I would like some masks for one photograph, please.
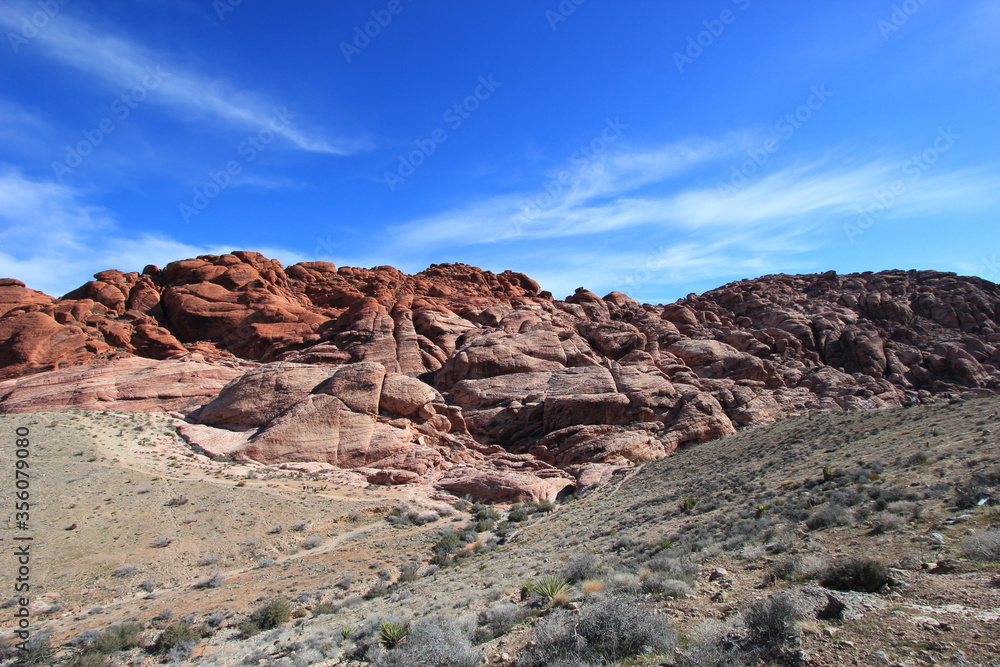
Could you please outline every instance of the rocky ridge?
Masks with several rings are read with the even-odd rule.
[[[617,291],[602,298],[582,288],[560,302],[521,273],[493,273],[462,264],[435,265],[411,277],[391,267],[360,269],[313,261],[285,267],[256,253],[237,252],[146,267],[141,274],[107,271],[62,298],[54,299],[11,279],[0,280],[0,378],[0,410],[8,413],[76,407],[175,411],[187,421],[179,430],[189,442],[211,456],[276,464],[299,462],[361,471],[376,484],[426,484],[441,493],[504,501],[550,498],[601,483],[624,466],[663,457],[682,447],[811,410],[875,409],[972,392],[993,392],[1000,383],[1000,288],[987,281],[931,271],[895,271],[849,275],[771,276],[734,283],[666,305],[642,304]]]

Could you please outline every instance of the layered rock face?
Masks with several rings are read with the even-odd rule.
[[[930,271],[850,275],[772,276],[739,282],[668,305],[641,304],[618,292],[601,298],[583,289],[559,302],[522,273],[495,274],[464,265],[437,265],[410,277],[390,267],[358,269],[317,262],[285,267],[256,253],[238,252],[147,267],[142,274],[107,271],[61,299],[53,299],[14,280],[0,280],[0,367],[8,381],[0,384],[0,410],[44,409],[95,401],[149,409],[161,395],[163,408],[188,413],[184,436],[210,453],[272,463],[310,460],[366,472],[375,483],[425,482],[452,493],[507,500],[549,497],[608,478],[615,468],[662,457],[678,448],[811,409],[869,409],[1000,387],[1000,288],[986,281]],[[57,387],[105,387],[74,399]],[[108,377],[122,377],[126,392],[107,390]],[[164,389],[168,377],[188,378]]]

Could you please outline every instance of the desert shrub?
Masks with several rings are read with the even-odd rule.
[[[699,572],[699,566],[687,559],[672,558],[662,554],[660,554],[651,559],[645,564],[646,568],[654,572],[660,572],[668,575],[672,578],[683,582],[689,585],[693,585]]]
[[[495,521],[488,519],[486,520],[477,521],[470,524],[469,528],[476,533],[482,533],[491,531],[495,525]]]
[[[338,612],[340,608],[339,605],[333,602],[326,601],[317,604],[313,611],[314,616],[334,614]]]
[[[181,648],[177,653],[186,652],[189,656],[191,648],[203,637],[203,627],[182,621],[178,621],[168,626],[158,637],[152,649],[159,654],[175,653],[175,649]]]
[[[898,529],[906,525],[906,519],[892,512],[887,511],[881,512],[874,515],[871,520],[872,534],[880,534]]]
[[[396,507],[386,518],[386,521],[394,525],[414,525],[419,526],[434,522],[441,518],[439,513],[433,511],[421,512],[409,509],[406,505]]]
[[[563,613],[555,615],[536,629],[532,637],[534,643],[517,663],[521,667],[538,667],[555,664],[560,660],[568,661],[577,660],[566,664],[601,663],[611,664],[645,652],[662,653],[671,651],[675,644],[675,636],[664,620],[629,596],[614,595],[584,607],[575,623],[570,615]]]
[[[790,581],[804,581],[817,578],[827,567],[827,562],[819,556],[790,556],[773,562],[770,566],[770,570],[775,578]]]
[[[516,507],[511,509],[507,516],[507,520],[511,522],[522,522],[528,519],[529,515],[527,511],[522,507]]]
[[[216,612],[206,617],[206,625],[212,628],[220,628],[226,620],[226,615],[220,612]]]
[[[126,564],[116,569],[112,572],[112,576],[120,578],[130,576],[138,572],[138,568],[134,565]]]
[[[376,667],[412,667],[418,665],[430,667],[473,667],[479,663],[481,653],[472,647],[469,635],[469,627],[451,618],[439,616],[424,619],[414,624],[406,637],[393,648],[382,653],[373,663]]]
[[[445,556],[455,553],[462,546],[462,540],[458,533],[452,532],[444,534],[432,548],[436,555]]]
[[[212,553],[208,553],[201,557],[198,563],[199,566],[209,566],[218,563],[221,558],[218,554]]]
[[[854,514],[850,509],[841,505],[834,503],[830,503],[821,509],[816,511],[805,520],[806,526],[811,530],[817,530],[828,527],[853,525],[854,521]]]
[[[875,592],[879,590],[889,582],[888,568],[883,564],[873,559],[865,557],[841,558],[830,564],[822,574],[819,581],[823,586],[834,590],[868,592]]]
[[[969,536],[963,542],[963,550],[966,556],[974,560],[987,561],[1000,561],[1000,529],[993,529],[985,531],[979,532]]]
[[[569,559],[563,571],[563,577],[571,583],[576,583],[580,581],[596,577],[598,572],[598,561],[596,557],[593,553],[584,551],[574,556]]]
[[[79,654],[68,663],[68,667],[105,667],[108,663],[108,657],[101,653],[90,651]]]
[[[173,617],[173,610],[170,608],[164,608],[155,616],[150,620],[155,621],[166,621]]]
[[[518,605],[508,602],[501,602],[479,613],[477,619],[480,630],[477,634],[477,640],[486,641],[505,634],[519,622],[522,616],[522,611]]]
[[[544,667],[555,664],[577,665],[584,662],[583,656],[587,648],[585,642],[573,630],[573,618],[566,612],[558,612],[539,625],[533,630],[529,647],[516,663],[516,667]]]
[[[258,607],[242,625],[241,630],[244,636],[248,637],[261,631],[275,628],[289,620],[291,613],[291,607],[289,601],[282,599],[274,599]]]
[[[402,567],[397,583],[410,583],[419,579],[420,577],[417,567],[413,566]]]
[[[743,667],[750,662],[750,657],[743,647],[743,639],[731,626],[712,620],[703,622],[697,629],[684,654],[677,664],[682,667]]]
[[[547,500],[543,500],[536,503],[527,504],[534,507],[536,512],[541,513],[547,513],[552,512],[555,508],[555,504],[552,502]],[[532,510],[528,509],[529,513]]]
[[[670,575],[662,573],[652,573],[642,579],[642,590],[648,593],[664,595],[668,597],[679,598],[692,593],[692,588],[688,583],[671,577]]]
[[[384,597],[390,593],[389,587],[383,583],[379,582],[372,586],[363,596],[365,600],[371,600]]]
[[[51,664],[50,660],[52,653],[49,634],[39,633],[30,637],[27,641],[24,650],[13,647],[0,650],[0,659],[12,657],[17,657],[13,664],[19,667],[28,667]]]
[[[224,576],[220,573],[215,573],[210,576],[200,579],[193,584],[193,587],[197,589],[219,588],[224,582]]]
[[[165,504],[168,507],[176,507],[184,505],[188,503],[189,499],[184,495],[179,495],[168,500]]]
[[[372,662],[383,654],[386,649],[383,643],[383,638],[393,645],[404,640],[410,626],[395,616],[384,616],[380,615],[367,618],[359,627],[351,627],[350,632],[350,638],[355,646],[345,655],[351,659]],[[393,626],[399,626],[398,631],[394,630]]]
[[[642,589],[642,580],[638,575],[628,572],[613,572],[609,578],[608,583],[612,591],[631,594],[638,594]]]
[[[103,631],[93,639],[88,648],[92,651],[108,654],[132,649],[141,645],[142,626],[136,623],[124,623],[114,625]]]
[[[795,635],[795,622],[801,618],[801,614],[790,596],[786,594],[776,594],[765,600],[755,601],[741,612],[740,617],[747,630],[749,641],[755,646],[770,650],[775,648],[791,640]]]
[[[168,546],[175,541],[175,537],[167,536],[166,537],[162,537],[155,540],[150,545],[155,548],[164,548]]]
[[[305,540],[302,544],[302,548],[307,549],[315,549],[323,544],[323,539],[318,536],[314,536]]]
[[[913,520],[919,519],[923,510],[922,506],[917,502],[903,500],[891,502],[887,505],[886,510],[895,514],[908,517]]]
[[[967,482],[957,487],[954,501],[957,508],[962,509],[970,509],[979,505],[982,498],[989,495],[990,488],[1000,484],[1000,467],[990,471],[978,471],[972,474]]]

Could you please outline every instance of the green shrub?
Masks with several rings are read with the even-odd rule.
[[[889,581],[888,568],[883,564],[873,559],[865,557],[855,557],[836,560],[824,571],[819,582],[825,587],[835,590],[845,591],[876,592],[885,586]]]
[[[507,520],[511,522],[522,522],[528,519],[530,514],[522,507],[513,508],[508,514]]]
[[[123,623],[113,625],[99,634],[88,648],[101,653],[106,654],[129,650],[141,645],[141,634],[143,630],[142,626],[136,623]]]
[[[202,626],[179,621],[171,624],[160,634],[155,643],[153,649],[157,654],[165,654],[184,644],[189,644],[192,646],[198,642],[203,637],[203,630]]]
[[[445,556],[452,554],[459,550],[462,544],[461,538],[457,533],[451,532],[443,535],[439,540],[432,548],[435,554]]]
[[[383,621],[379,627],[379,639],[381,644],[388,649],[394,649],[408,636],[410,628],[408,623],[398,623],[390,621]]]
[[[291,613],[290,603],[283,599],[274,599],[257,608],[241,627],[242,634],[247,638],[261,631],[275,628],[289,620]]]
[[[108,661],[108,657],[101,653],[94,651],[87,651],[75,657],[68,663],[69,667],[106,667]]]
[[[362,596],[367,600],[371,600],[383,597],[389,594],[390,590],[389,587],[382,583],[376,583]]]
[[[321,602],[314,608],[313,613],[314,616],[333,614],[339,611],[338,605],[332,602]]]

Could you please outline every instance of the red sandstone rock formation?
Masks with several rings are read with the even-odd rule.
[[[191,414],[183,435],[206,452],[266,462],[316,462],[355,469],[380,483],[411,483],[431,478],[440,490],[506,499],[553,497],[574,485],[567,470],[584,486],[607,478],[618,467],[665,456],[676,449],[809,409],[854,409],[897,406],[904,402],[1000,387],[1000,288],[988,281],[929,271],[850,275],[772,276],[738,282],[666,306],[642,304],[616,291],[602,298],[583,289],[559,302],[523,274],[487,272],[461,264],[437,265],[410,277],[389,266],[363,270],[313,261],[285,267],[256,253],[236,252],[146,267],[142,274],[108,271],[58,300],[9,279],[0,280],[0,379],[0,410],[10,412],[71,406],[181,410]]]

